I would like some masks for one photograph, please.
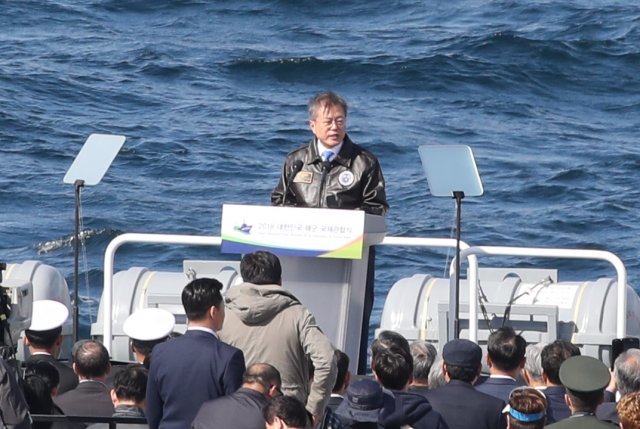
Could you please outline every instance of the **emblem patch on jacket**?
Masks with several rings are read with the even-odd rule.
[[[299,171],[294,178],[293,182],[297,183],[312,184],[313,174],[312,172],[304,171]]]
[[[354,174],[350,171],[345,171],[341,173],[340,174],[338,178],[340,184],[345,187],[349,186],[353,184],[355,179]]]

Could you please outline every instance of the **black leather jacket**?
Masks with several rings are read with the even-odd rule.
[[[385,183],[378,160],[372,153],[355,144],[345,135],[343,145],[339,153],[328,163],[324,163],[318,152],[315,140],[291,152],[286,158],[279,182],[271,195],[272,205],[283,205],[290,206],[347,209],[361,209],[371,214],[384,215],[388,209],[385,191]],[[296,161],[302,161],[303,165],[295,177],[290,177]]]

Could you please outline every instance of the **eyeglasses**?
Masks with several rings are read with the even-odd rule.
[[[327,118],[322,121],[318,121],[321,122],[325,127],[330,128],[334,123],[337,128],[342,128],[345,126],[346,122],[346,118],[344,117],[339,117],[335,118]]]

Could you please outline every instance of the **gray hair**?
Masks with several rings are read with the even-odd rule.
[[[525,363],[524,368],[527,372],[530,378],[538,382],[543,383],[543,372],[541,356],[542,349],[547,345],[544,343],[538,343],[536,344],[531,344],[526,347],[525,356]]]
[[[444,375],[443,368],[443,362],[442,358],[438,358],[434,363],[431,370],[429,374],[428,381],[429,389],[433,389],[444,386],[447,382]]]
[[[339,106],[344,110],[345,117],[347,116],[348,108],[346,100],[335,93],[331,91],[324,91],[315,95],[309,100],[308,105],[309,119],[316,119],[319,109],[324,109],[328,107]]]
[[[421,340],[411,342],[410,349],[413,360],[413,376],[414,380],[419,381],[428,382],[429,374],[433,364],[437,355],[437,350],[431,343]]]
[[[634,392],[640,392],[640,349],[629,349],[621,354],[615,361],[614,366],[614,373],[617,383],[617,387],[621,397]]]

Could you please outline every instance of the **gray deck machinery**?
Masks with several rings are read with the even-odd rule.
[[[505,324],[511,326],[525,338],[528,344],[542,342],[547,343],[559,339],[569,340],[580,347],[583,354],[595,357],[609,365],[612,339],[619,337],[640,335],[640,297],[631,287],[626,286],[626,311],[622,312],[625,327],[621,332],[618,325],[618,285],[615,279],[608,278],[579,282],[558,282],[557,270],[535,269],[496,269],[488,268],[479,270],[478,304],[475,316],[477,320],[476,327],[470,326],[469,301],[469,279],[460,280],[460,337],[472,339],[485,348],[488,334]],[[450,279],[433,277],[427,274],[418,274],[395,283],[386,297],[379,330],[395,330],[410,340],[422,339],[441,344],[448,335]]]
[[[0,273],[0,311],[4,317],[0,317],[0,326],[4,332],[0,348],[5,358],[16,352],[17,359],[23,359],[27,357],[28,353],[23,344],[24,330],[31,326],[32,308],[33,301],[49,299],[63,303],[69,310],[71,315],[71,305],[69,291],[65,278],[59,270],[55,268],[37,261],[24,261],[26,262],[5,265]],[[65,338],[62,348],[62,354],[67,358],[73,344],[72,332],[73,333],[72,319],[70,316],[62,328],[62,334]]]

